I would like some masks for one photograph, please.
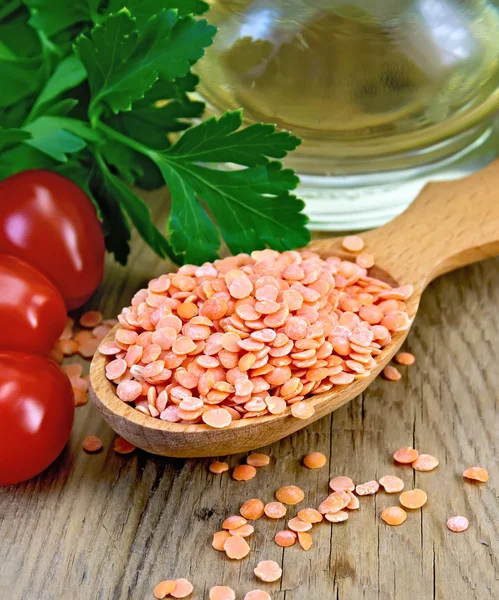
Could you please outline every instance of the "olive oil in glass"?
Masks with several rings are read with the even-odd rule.
[[[247,122],[269,121],[303,138],[303,144],[288,157],[287,164],[297,170],[302,180],[300,195],[306,200],[313,227],[335,229],[376,226],[401,212],[429,179],[462,176],[490,161],[499,149],[499,139],[493,118],[499,106],[499,0],[211,0],[208,19],[220,29],[214,43],[198,66],[202,94],[213,114],[242,107]]]

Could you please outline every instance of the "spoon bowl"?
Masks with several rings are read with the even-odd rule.
[[[480,172],[462,180],[429,184],[405,213],[383,227],[363,234],[367,251],[376,257],[376,266],[368,273],[393,285],[413,284],[415,293],[406,302],[406,308],[412,325],[417,312],[421,296],[426,286],[437,276],[469,263],[499,254],[499,159]],[[401,347],[408,333],[409,329],[394,335],[390,342],[376,358],[376,366],[365,379],[358,379],[346,386],[335,386],[330,391],[311,396],[306,400],[314,406],[315,412],[307,421],[292,417],[289,406],[282,415],[272,415],[234,421],[227,429],[215,429],[203,424],[188,425],[168,422],[145,415],[126,404],[117,397],[114,385],[106,379],[105,372],[108,357],[96,353],[90,368],[90,397],[105,419],[117,433],[138,447],[155,454],[174,457],[195,457],[218,456],[244,452],[266,445],[285,437],[335,410],[357,396],[373,381]],[[334,255],[353,260],[356,256],[342,249],[340,238],[313,241],[308,248],[325,258]],[[103,341],[110,341],[115,338],[113,329]]]

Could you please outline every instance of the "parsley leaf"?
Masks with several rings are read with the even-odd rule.
[[[48,37],[52,36],[74,25],[82,22],[87,23],[92,22],[98,19],[98,9],[103,0],[72,0],[68,1],[46,0],[24,0],[31,13],[30,23],[34,29],[40,30]]]
[[[275,161],[269,162],[267,156],[280,157],[300,143],[298,139],[284,132],[275,133],[275,126],[258,124],[237,132],[242,122],[241,112],[231,112],[218,119],[213,118],[187,131],[174,146],[162,152],[147,152],[162,173],[172,195],[172,208],[167,227],[174,251],[193,263],[205,260],[206,250],[212,255],[220,246],[216,229],[207,225],[207,213],[196,197],[203,200],[213,215],[229,248],[233,253],[247,252],[268,246],[282,251],[306,244],[311,236],[306,228],[307,218],[301,212],[304,204],[289,193],[297,186],[298,180],[294,173]],[[229,171],[198,165],[199,161],[208,162],[231,161],[250,168]],[[188,223],[194,234],[185,233]]]
[[[201,0],[111,0],[108,9],[108,13],[116,13],[123,8],[127,8],[136,19],[139,29],[154,15],[165,9],[176,9],[180,16],[186,16],[190,14],[200,15],[207,11],[209,7],[207,3]]]
[[[5,129],[0,126],[0,150],[4,150],[8,148],[21,142],[31,138],[31,134],[23,129],[15,129],[17,128]]]
[[[189,73],[191,64],[198,60],[204,53],[204,48],[211,44],[216,29],[203,20],[199,21],[190,16],[179,18],[174,10],[163,10],[149,20],[142,33],[137,32],[135,21],[125,9],[117,14],[109,16],[103,25],[97,25],[92,31],[89,37],[82,35],[77,40],[76,51],[86,69],[92,94],[90,109],[91,116],[99,113],[95,108],[103,102],[115,113],[131,109],[133,102],[144,97],[147,90],[161,77],[172,81]]]

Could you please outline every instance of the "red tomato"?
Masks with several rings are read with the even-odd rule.
[[[81,306],[93,294],[103,277],[105,247],[102,229],[97,217],[95,209],[87,195],[73,182],[58,174],[42,170],[29,170],[13,175],[0,182],[0,252],[18,257],[35,266],[53,282],[61,293],[69,310]]]
[[[69,379],[55,363],[40,356],[24,353],[0,351],[0,485],[8,485],[28,479],[40,473],[56,459],[69,439],[74,415],[74,397]]]
[[[15,257],[0,254],[0,350],[7,350],[24,351],[39,354],[48,354],[63,330],[67,319],[64,301],[56,287],[39,271],[25,262]]]

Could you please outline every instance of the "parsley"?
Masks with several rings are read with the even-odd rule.
[[[123,264],[127,261],[132,227],[159,256],[179,263],[188,262],[199,263],[216,258],[223,238],[233,254],[268,247],[283,250],[306,244],[309,238],[302,202],[292,194],[299,179],[279,162],[301,142],[287,132],[277,132],[272,124],[256,124],[243,128],[241,111],[233,111],[194,125],[204,112],[204,104],[192,97],[199,79],[191,70],[213,40],[217,30],[200,16],[209,9],[204,0],[82,0],[66,3],[43,0],[4,0],[0,5],[0,179],[28,168],[50,168],[72,179],[90,195],[102,220],[108,250]],[[172,197],[171,211],[163,231],[154,224],[147,204],[133,191],[132,185],[153,190],[167,184]],[[231,162],[233,168],[219,166]]]

